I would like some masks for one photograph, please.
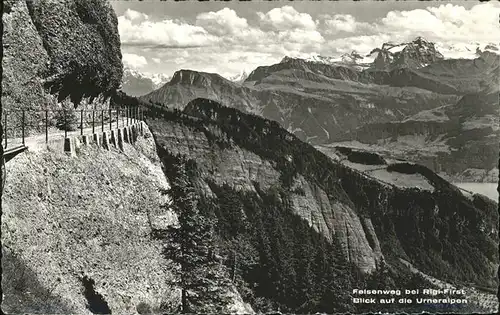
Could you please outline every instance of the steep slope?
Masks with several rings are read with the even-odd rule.
[[[283,264],[291,255],[306,265],[313,260],[317,247],[303,244],[299,240],[321,237],[330,246],[336,268],[343,270],[336,280],[344,283],[343,289],[360,285],[345,263],[365,272],[373,272],[382,261],[389,265],[390,276],[398,287],[409,285],[409,271],[399,263],[401,257],[420,270],[437,278],[459,285],[469,282],[495,287],[498,256],[495,245],[498,239],[496,203],[481,196],[464,193],[426,168],[417,165],[385,161],[363,153],[353,154],[343,149],[337,150],[338,161],[332,160],[284,130],[275,122],[243,113],[208,100],[198,99],[188,104],[184,114],[176,110],[166,111],[160,107],[149,107],[148,121],[164,164],[176,163],[178,156],[184,156],[196,164],[200,174],[193,179],[205,201],[220,223],[221,242],[228,256],[235,250],[239,254],[238,263],[242,265],[238,277],[240,292],[247,292],[242,296],[260,311],[271,310],[278,306],[283,310],[299,312],[319,311],[320,312],[349,311],[350,297],[341,295],[339,287],[326,292],[324,287],[316,288],[316,301],[305,311],[301,302],[306,296],[287,291],[288,287],[309,292],[307,283],[298,283],[293,280],[298,267],[292,264]],[[337,294],[340,305],[322,304],[325,294]],[[281,222],[283,228],[267,230],[265,222],[272,219]],[[290,284],[272,293],[262,289],[284,282]],[[320,235],[305,237],[308,225]],[[303,280],[312,280],[319,269],[310,268],[311,277]],[[311,259],[298,249],[309,248]],[[280,262],[285,269],[272,270]],[[289,224],[299,218],[294,228]],[[307,226],[296,229],[303,221]],[[364,172],[368,166],[373,172]],[[403,184],[394,182],[403,179]],[[261,277],[256,274],[270,275]],[[272,213],[271,217],[263,214]]]
[[[44,110],[65,109],[71,111],[76,107],[81,108],[107,109],[109,105],[109,97],[120,85],[123,69],[116,15],[107,0],[74,0],[58,2],[43,0],[38,1],[22,0],[5,0],[2,18],[3,25],[2,92],[1,99],[4,110],[10,110],[7,132],[9,137],[20,130],[22,116],[20,110],[38,110],[26,116],[25,134],[43,132],[43,126],[39,123]],[[50,111],[49,124],[56,125],[56,117]]]
[[[4,296],[1,309],[7,313],[68,313],[91,314],[89,307],[93,306],[84,295],[84,276],[94,282],[92,290],[103,299],[112,313],[130,313],[145,307],[155,311],[167,312],[179,302],[178,289],[168,283],[168,279],[172,279],[172,264],[161,255],[162,243],[151,239],[151,227],[173,224],[176,219],[175,214],[164,207],[165,199],[160,192],[170,186],[163,175],[151,135],[141,139],[133,146],[125,144],[126,154],[116,150],[107,151],[95,146],[90,146],[82,150],[77,157],[70,157],[62,152],[25,152],[9,161],[6,185],[2,200],[2,251],[4,255],[2,285]],[[33,281],[40,283],[38,289],[32,286]]]
[[[127,314],[176,313],[182,300],[177,271],[179,267],[164,251],[166,242],[156,236],[157,230],[164,230],[178,223],[177,213],[170,208],[172,200],[164,193],[171,188],[162,168],[151,133],[147,131],[132,145],[124,143],[123,151],[113,147],[108,151],[94,144],[81,147],[74,157],[54,150],[22,153],[9,160],[6,185],[2,198],[2,262],[3,272],[2,285],[3,293],[2,310],[7,313],[24,313]],[[229,287],[227,311],[238,313],[253,313],[252,309],[243,303],[234,288]]]
[[[172,313],[177,311],[182,298],[175,271],[179,267],[164,255],[164,241],[155,239],[153,230],[168,227],[176,223],[176,216],[169,207],[165,192],[169,186],[160,165],[151,134],[146,131],[146,138],[140,138],[133,146],[124,143],[123,151],[113,148],[106,150],[95,144],[77,148],[72,156],[51,147],[35,148],[30,144],[26,150],[9,159],[2,170],[2,313],[17,314],[23,313],[36,314],[131,314]],[[9,126],[20,125],[12,111],[29,110],[50,110],[63,107],[68,110],[77,107],[107,108],[109,104],[107,97],[115,95],[122,76],[121,55],[116,16],[107,0],[35,1],[9,0],[3,3],[5,11],[2,17],[5,29],[3,44],[2,106],[11,111],[7,118]],[[229,292],[231,311],[251,313],[251,309],[245,308],[238,309],[239,295]],[[38,116],[35,126],[42,121]]]
[[[417,37],[416,39],[408,43],[395,44],[391,43],[384,43],[381,49],[377,48],[369,54],[378,53],[377,57],[375,58],[373,66],[377,69],[383,69],[381,70],[400,68],[410,68],[417,69],[444,59],[443,55],[436,49],[434,43],[427,41],[421,37]]]

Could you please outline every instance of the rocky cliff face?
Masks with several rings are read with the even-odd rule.
[[[373,65],[375,69],[390,70],[397,68],[411,68],[416,69],[424,67],[428,65],[444,59],[443,55],[436,49],[434,43],[427,41],[421,37],[417,37],[416,39],[408,43],[395,44],[389,43],[383,44],[382,48],[378,48],[372,51],[370,54],[376,53],[377,55]]]
[[[364,154],[352,154],[345,150],[336,151],[337,160],[328,158],[281,128],[274,122],[226,108],[212,101],[198,99],[190,103],[183,114],[177,111],[167,112],[152,108],[149,114],[160,119],[149,119],[148,123],[159,147],[160,155],[183,155],[195,162],[200,171],[199,177],[195,179],[201,193],[209,199],[222,200],[221,190],[234,193],[241,198],[244,210],[248,194],[254,198],[267,198],[268,194],[275,194],[280,216],[289,213],[300,218],[329,242],[340,244],[344,258],[365,273],[373,272],[382,260],[395,268],[400,257],[420,270],[438,278],[457,283],[480,281],[495,287],[495,276],[498,260],[495,244],[498,237],[496,203],[478,195],[469,195],[450,184],[425,167],[397,162],[388,163]],[[250,205],[243,217],[252,214]]]
[[[197,161],[199,166],[203,172],[203,179],[204,183],[199,185],[209,197],[214,195],[207,182],[212,182],[220,186],[227,184],[237,190],[242,190],[257,193],[256,185],[265,191],[269,190],[274,186],[280,186],[280,171],[269,161],[246,149],[236,146],[222,150],[217,149],[203,130],[196,130],[181,123],[174,122],[168,123],[161,120],[148,122],[159,145],[175,155],[180,154]],[[360,220],[349,206],[341,202],[331,200],[323,188],[306,180],[303,176],[298,176],[294,184],[304,190],[304,195],[294,194],[290,201],[292,211],[308,222],[311,226],[331,241],[336,233],[343,235],[341,242],[345,250],[345,255],[365,272],[370,272],[374,270],[377,262],[383,259],[379,247],[371,248],[367,239],[376,237],[372,229],[367,231],[367,236]],[[210,126],[209,133],[224,138],[222,131]],[[371,227],[371,222],[367,218],[367,224]]]
[[[155,231],[178,224],[177,214],[169,208],[170,198],[164,194],[170,187],[162,168],[151,133],[146,130],[144,137],[140,137],[133,145],[124,142],[124,151],[114,148],[107,150],[94,145],[82,147],[73,158],[62,152],[47,151],[22,153],[8,161],[8,177],[2,199],[2,287],[3,291],[2,310],[7,313],[46,313],[111,314],[176,313],[181,301],[176,270],[178,266],[163,252],[165,242],[155,237]],[[242,300],[235,290],[230,288],[228,306],[231,312],[248,314],[254,312]]]
[[[6,0],[4,4],[4,11],[2,17],[4,26],[3,43],[3,51],[2,104],[7,109],[35,109],[56,108],[59,102],[69,99],[75,106],[85,99],[85,103],[92,103],[95,98],[105,98],[119,87],[123,71],[121,60],[120,44],[115,13],[108,2],[103,0],[64,1],[56,5],[51,1]]]

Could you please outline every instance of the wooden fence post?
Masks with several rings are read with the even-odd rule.
[[[22,143],[24,147],[25,144],[25,110],[22,110]]]
[[[95,110],[92,110],[92,132],[94,135],[95,131]]]
[[[81,131],[81,135],[83,135],[83,119],[84,111],[82,108],[81,113],[81,129],[80,127]]]
[[[7,121],[8,111],[5,111],[4,123],[5,127],[5,148],[7,148],[8,141],[7,138],[8,138],[7,133]]]
[[[101,110],[101,128],[103,133],[104,131],[104,110]]]
[[[110,107],[109,109],[109,121],[110,131],[112,128],[112,111]]]
[[[66,110],[63,110],[64,116],[64,124],[65,138],[67,138],[67,127],[68,129],[67,123],[67,119]]]
[[[48,143],[48,110],[45,110],[45,133],[46,143]]]

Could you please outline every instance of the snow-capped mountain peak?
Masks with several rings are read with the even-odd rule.
[[[236,83],[240,83],[244,82],[249,75],[245,70],[244,70],[237,74],[232,76],[228,76],[227,78],[228,80]]]
[[[452,44],[442,43],[436,44],[436,45],[446,58],[461,59],[472,59],[476,58],[485,52],[500,54],[499,44],[489,43],[485,44],[485,43],[470,42],[472,43],[458,43]]]
[[[134,96],[143,95],[157,89],[162,86],[170,80],[171,76],[162,73],[158,73],[142,72],[135,69],[128,68],[124,68],[124,71],[122,79],[122,90],[128,94]]]

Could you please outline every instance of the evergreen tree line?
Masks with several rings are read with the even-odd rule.
[[[235,282],[244,299],[259,311],[266,312],[277,311],[299,313],[308,313],[323,312],[330,313],[355,311],[350,294],[355,283],[351,275],[352,267],[346,260],[341,247],[335,240],[332,244],[323,236],[310,228],[307,222],[291,212],[281,200],[281,196],[286,198],[284,191],[267,192],[259,190],[258,194],[247,192],[236,191],[226,185],[220,186],[210,182],[211,189],[218,197],[214,200],[207,200],[206,203],[212,203],[217,219],[217,226],[227,266],[233,270]]]
[[[180,157],[167,154],[162,154],[164,165],[170,166],[164,170],[172,185],[167,192],[173,202],[171,206],[178,218],[178,225],[164,230],[154,230],[154,236],[164,241],[164,257],[173,260],[178,266],[174,283],[181,288],[181,302],[179,308],[173,311],[181,313],[221,313],[228,312],[230,286],[228,273],[218,254],[214,229],[215,222],[213,215],[203,207],[192,180],[195,169],[195,164]]]
[[[427,194],[417,191],[394,189],[381,197],[385,199],[384,213],[371,213],[375,209],[380,209],[380,185],[362,178],[353,171],[330,161],[327,157],[267,120],[215,104],[210,107],[203,103],[186,108],[190,114],[198,117],[191,117],[180,111],[151,110],[152,115],[177,122],[206,133],[210,126],[219,128],[237,145],[257,154],[262,158],[274,162],[277,169],[282,170],[282,182],[291,183],[298,172],[324,189],[331,198],[337,198],[371,217],[386,258],[410,255],[409,259],[419,268],[438,277],[445,275],[452,281],[479,276],[483,279],[492,279],[485,273],[486,257],[495,260],[499,255],[492,252],[492,239],[484,239],[483,234],[472,233],[484,216],[479,213],[482,208],[454,194],[453,189],[446,189],[447,183],[440,184],[436,192]],[[288,310],[303,313],[302,309],[312,309],[343,308],[335,305],[322,306],[321,298],[324,287],[317,289],[307,289],[308,294],[300,295],[301,289],[296,280],[317,269],[298,271],[303,262],[297,263],[296,245],[283,218],[284,206],[282,195],[287,193],[285,188],[272,193],[268,192],[245,196],[228,192],[218,193],[215,201],[201,197],[200,202],[217,216],[218,242],[224,259],[241,294],[259,310]],[[410,280],[408,271],[398,270],[392,277],[396,286],[403,287]],[[357,274],[356,269],[346,273],[354,276],[352,282],[359,286],[368,285],[369,280]],[[303,296],[316,297],[316,302],[305,302]],[[441,210],[437,215],[431,213],[437,204]],[[439,238],[434,237],[433,227],[441,232]],[[318,277],[305,277],[317,285]],[[378,272],[373,277],[384,278],[386,273]],[[323,245],[318,241],[309,247],[319,248]],[[285,260],[293,263],[281,266]],[[233,196],[230,201],[222,195]],[[416,283],[423,284],[422,279],[416,279]],[[457,221],[456,215],[466,219]],[[291,230],[297,230],[297,222]],[[341,297],[338,301],[350,301]],[[195,111],[207,112],[201,115]],[[267,276],[259,278],[259,273]],[[230,209],[241,209],[235,212]],[[450,212],[445,209],[456,209]],[[245,252],[244,258],[239,256]]]
[[[346,204],[359,212],[363,212],[371,218],[382,243],[384,252],[390,255],[402,250],[408,254],[417,267],[436,277],[443,277],[450,281],[464,280],[480,282],[487,281],[490,285],[494,285],[489,269],[491,262],[498,261],[498,252],[494,250],[499,236],[482,233],[477,233],[483,220],[489,224],[498,220],[498,214],[492,206],[481,207],[466,198],[450,184],[423,166],[413,166],[408,170],[406,164],[392,166],[388,171],[399,171],[405,173],[419,173],[428,179],[435,187],[435,192],[429,193],[416,189],[399,189],[393,186],[389,192],[382,189],[379,183],[372,184],[372,180],[361,177],[358,172],[332,161],[328,157],[280,127],[277,122],[271,121],[255,115],[243,113],[233,108],[228,108],[216,102],[203,99],[197,99],[189,103],[184,112],[205,120],[192,120],[191,125],[206,125],[215,124],[222,130],[239,146],[257,154],[263,159],[273,161],[282,174],[285,183],[290,183],[297,172],[327,192],[329,196]],[[384,205],[377,204],[380,200],[380,193],[386,197]],[[437,205],[440,210],[437,214],[432,213]],[[182,118],[187,124],[188,117]],[[391,242],[395,238],[400,242]],[[379,209],[385,209],[383,214]]]

